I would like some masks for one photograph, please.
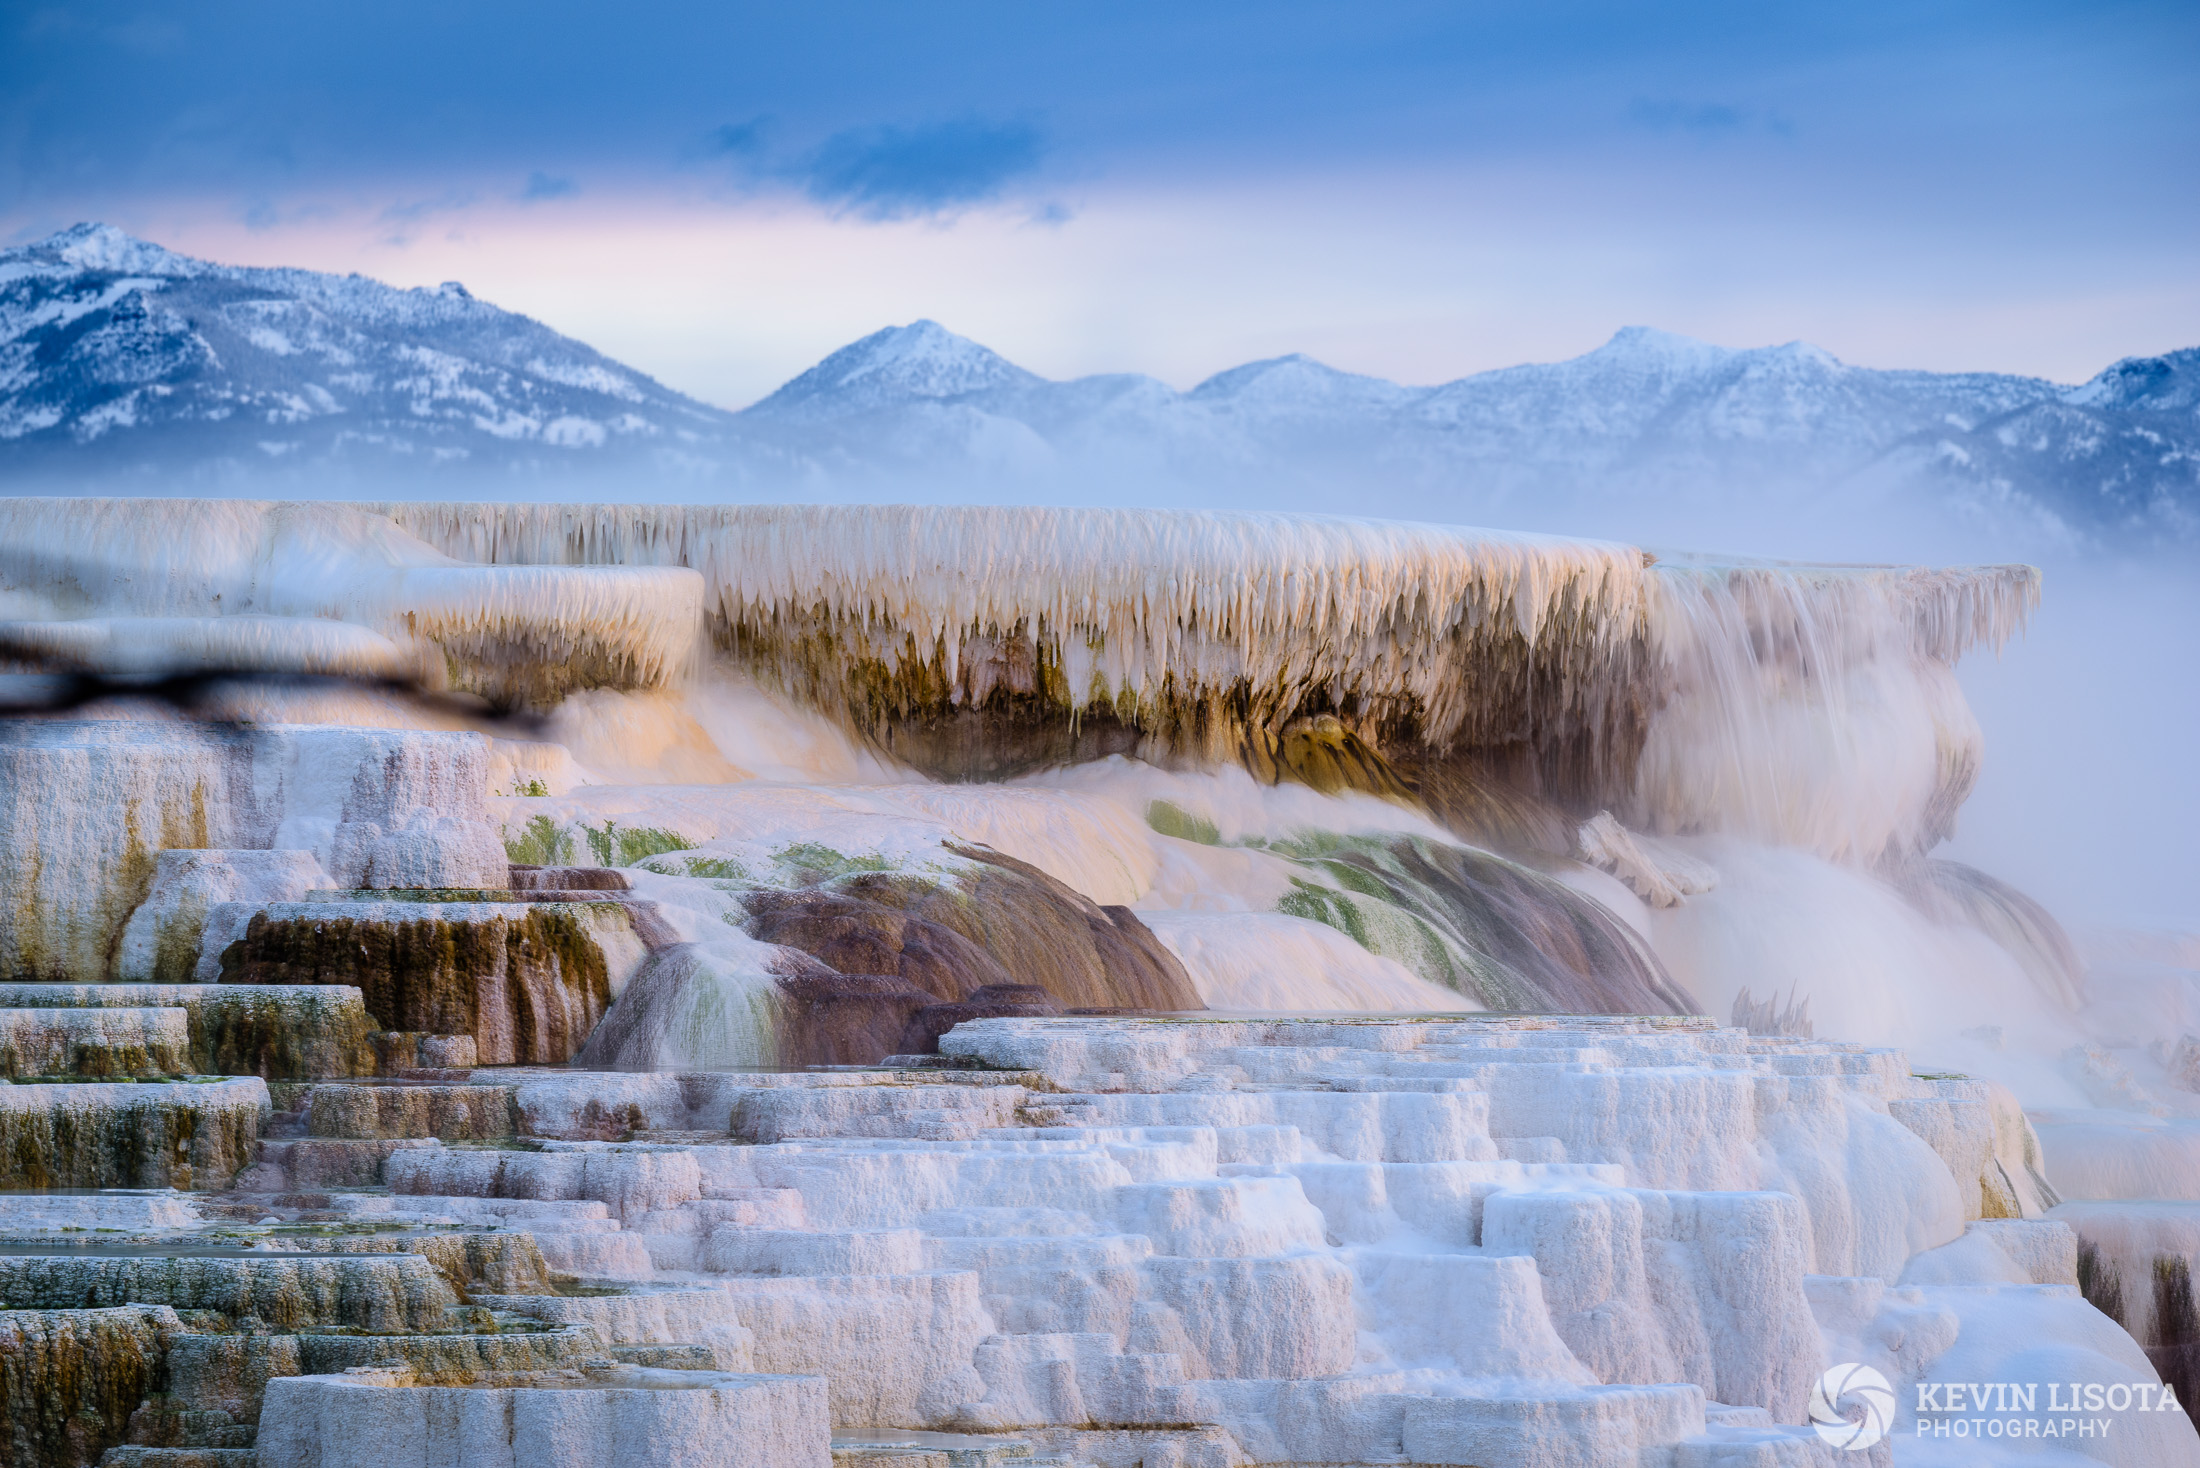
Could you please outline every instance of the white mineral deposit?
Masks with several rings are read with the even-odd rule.
[[[1872,1463],[2197,1465],[2200,1041],[2180,1039],[2194,956],[2169,938],[2073,939],[2024,892],[1940,856],[1987,740],[1953,676],[1965,653],[2019,636],[2042,591],[2029,568],[1818,567],[1647,554],[1631,546],[1346,519],[1174,512],[0,499],[14,679],[103,679],[93,701],[0,730],[0,1382],[9,1462],[71,1468],[1062,1464],[1067,1468],[1618,1468]],[[132,677],[198,674],[189,710]]]

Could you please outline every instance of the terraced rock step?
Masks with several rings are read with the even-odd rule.
[[[614,969],[622,979],[645,953],[626,904],[608,901],[584,903],[402,901],[378,893],[373,901],[332,900],[265,904],[253,913],[242,937],[222,954],[222,984],[357,987],[368,1011],[389,1030],[472,1036],[481,1064],[559,1064],[577,1052],[612,1003]]]
[[[34,1008],[0,1009],[0,1078],[72,1075],[91,1077],[149,1077],[178,1075],[192,1070],[187,1013],[179,1008]]]
[[[25,1468],[78,1468],[107,1443],[118,1441],[132,1412],[158,1382],[165,1350],[184,1328],[172,1309],[134,1305],[100,1308],[73,1301],[63,1308],[0,1308],[0,1444],[10,1464]]]
[[[199,1082],[39,1084],[0,1086],[0,1190],[67,1188],[147,1188],[210,1189],[223,1187],[254,1161],[270,1106],[266,1086],[255,1078]]]
[[[377,1062],[368,1038],[374,1029],[358,988],[336,985],[309,987],[194,984],[76,984],[0,983],[0,1008],[43,1011],[90,1009],[129,1011],[175,1009],[182,1011],[189,1044],[188,1063],[174,1069],[209,1075],[255,1075],[268,1080],[334,1078],[374,1074]]]
[[[485,811],[488,745],[479,735],[368,728],[180,725],[133,720],[89,720],[0,726],[0,862],[13,900],[0,909],[0,975],[80,982],[151,978],[174,982],[203,978],[204,947],[232,936],[221,907],[285,900],[307,885],[342,887],[485,886],[508,880],[506,856]]]
[[[68,1257],[0,1255],[0,1310],[67,1311],[145,1305],[218,1313],[233,1320],[259,1322],[259,1327],[291,1332],[307,1326],[354,1326],[379,1333],[432,1331],[442,1327],[458,1299],[441,1270],[414,1253],[321,1257],[273,1255],[210,1257],[111,1256]]]
[[[526,1378],[539,1391],[597,1370],[721,1374],[750,1368],[749,1337],[715,1292],[663,1293],[628,1302],[598,1290],[574,1300],[557,1296],[532,1235],[521,1231],[472,1228],[359,1232],[236,1225],[110,1235],[104,1243],[64,1235],[38,1253],[14,1252],[0,1242],[0,1461],[81,1468],[92,1463],[222,1463],[254,1451],[271,1382],[399,1364],[421,1385],[478,1386]],[[117,1217],[134,1195],[75,1195],[83,1216]],[[483,1303],[459,1304],[469,1290]]]
[[[629,891],[632,885],[626,875],[615,868],[595,867],[550,867],[518,864],[508,866],[508,879],[513,890],[522,891],[560,890]]]
[[[1913,1077],[1895,1052],[1754,1037],[1694,1019],[1150,1020],[1064,1017],[980,1020],[945,1037],[945,1068],[738,1076],[530,1073],[513,1080],[537,1152],[416,1149],[392,1161],[393,1209],[565,1199],[601,1202],[608,1238],[640,1241],[660,1279],[710,1279],[735,1306],[761,1370],[826,1376],[835,1425],[1014,1436],[1075,1463],[1307,1464],[1539,1462],[1562,1447],[1582,1463],[1632,1465],[1664,1445],[1689,1462],[1815,1462],[1823,1445],[1796,1427],[1829,1330],[1875,1331],[1915,1303],[1884,1288],[1916,1253],[1949,1280],[1989,1258],[2033,1288],[2067,1291],[2074,1257],[2066,1231],[2045,1219],[2027,1131],[1990,1086]],[[725,1134],[593,1141],[607,1115],[690,1126],[726,1108]],[[1881,1284],[1862,1306],[1831,1286],[1856,1279]],[[1960,1289],[1936,1308],[1973,1310]]]
[[[260,1165],[244,1180],[256,1188],[271,1190],[377,1187],[384,1182],[389,1158],[402,1151],[439,1145],[433,1138],[413,1139],[269,1139],[262,1144]]]
[[[374,1187],[385,1183],[387,1161],[399,1151],[456,1143],[505,1141],[521,1129],[515,1086],[393,1080],[353,1084],[281,1085],[275,1095],[285,1109],[272,1114],[257,1167],[244,1184],[259,1192]]]
[[[471,1035],[447,1035],[416,1031],[377,1031],[369,1037],[376,1056],[376,1074],[387,1077],[418,1077],[420,1072],[470,1071],[479,1065],[478,1049]]]
[[[271,1251],[292,1250],[303,1253],[325,1250],[333,1254],[419,1256],[441,1273],[455,1295],[468,1300],[483,1294],[514,1298],[555,1295],[559,1287],[532,1233],[489,1226],[463,1225],[415,1231],[323,1234],[309,1230],[296,1235],[276,1235],[265,1240],[260,1246]]]
[[[382,1085],[317,1085],[306,1091],[305,1122],[308,1136],[319,1138],[435,1138],[444,1141],[488,1140],[512,1136],[517,1129],[516,1087],[503,1085],[386,1084]]]
[[[750,1437],[713,1460],[865,1468],[1309,1468],[1476,1466],[1831,1468],[1886,1461],[1884,1447],[1839,1463],[1803,1422],[1811,1385],[1830,1359],[1867,1360],[1902,1385],[1942,1368],[1987,1380],[2033,1340],[2085,1331],[2109,1369],[2146,1379],[2149,1358],[2078,1298],[2079,1244],[2047,1211],[2030,1131],[1993,1086],[1914,1075],[1895,1051],[1751,1035],[1698,1019],[1468,1016],[1387,1020],[1068,1017],[983,1018],[945,1035],[939,1064],[899,1069],[634,1075],[545,1068],[478,1074],[481,1083],[279,1082],[285,1112],[247,1191],[205,1200],[165,1233],[146,1194],[47,1202],[26,1214],[136,1220],[109,1248],[0,1251],[0,1302],[50,1320],[152,1302],[99,1328],[169,1384],[145,1409],[103,1416],[97,1445],[210,1454],[252,1442],[263,1464],[361,1464],[357,1441],[450,1446],[457,1462],[667,1460],[653,1433],[713,1442],[723,1392]],[[2176,1461],[2170,1419],[2132,1419],[2122,1463]]]
[[[1072,1463],[1069,1457],[1050,1454],[1036,1455],[1031,1441],[1014,1437],[994,1437],[914,1431],[835,1432],[830,1445],[834,1468],[1051,1468]]]
[[[829,1468],[823,1385],[818,1380],[702,1371],[671,1371],[593,1359],[579,1370],[489,1374],[462,1384],[423,1384],[410,1371],[367,1367],[336,1375],[292,1377],[270,1382],[257,1446],[261,1468],[388,1468],[390,1443],[405,1444],[427,1462],[464,1462],[468,1468],[599,1468],[608,1463],[645,1462],[665,1468]]]
[[[87,1192],[19,1193],[0,1198],[0,1221],[4,1221],[4,1233],[27,1234],[58,1230],[130,1233],[193,1227],[203,1221],[191,1195],[167,1189],[91,1191]]]

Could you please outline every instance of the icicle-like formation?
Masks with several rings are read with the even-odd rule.
[[[408,504],[374,507],[449,554],[503,563],[678,563],[702,572],[716,635],[754,670],[935,772],[982,775],[1112,751],[1247,762],[1270,777],[1290,760],[1289,730],[1335,712],[1440,809],[1443,777],[1430,760],[1488,758],[1536,793],[1594,810],[1608,804],[1646,832],[1737,831],[1863,862],[1942,840],[1978,768],[1978,733],[1949,670],[1968,647],[2013,636],[2038,598],[2038,574],[2025,566],[1946,570],[1681,560],[1653,565],[1631,547],[1432,526],[1280,515],[992,508]],[[987,704],[1059,736],[1017,751],[1010,719],[943,735],[956,714]],[[1080,745],[1070,733],[1082,719],[1130,726],[1124,741]],[[943,754],[948,738],[984,748]]]
[[[670,569],[493,568],[461,564],[378,518],[338,505],[241,500],[0,499],[0,616],[15,622],[97,624],[91,628],[57,627],[39,635],[74,665],[112,673],[238,664],[282,671],[388,672],[447,663],[454,682],[490,693],[544,702],[575,686],[655,686],[667,682],[692,653],[701,587],[694,573]]]
[[[872,715],[944,711],[1006,689],[1072,717],[1100,707],[1189,753],[1235,751],[1202,747],[1216,704],[1237,701],[1230,724],[1278,726],[1314,696],[1376,727],[1407,721],[1435,747],[1525,738],[1531,702],[1584,725],[1597,723],[1647,631],[1645,558],[1630,546],[1424,525],[1285,515],[1016,508],[391,504],[372,507],[450,554],[503,564],[675,564],[702,571],[717,633],[797,692]]]
[[[577,689],[662,684],[688,654],[701,607],[726,653],[749,670],[929,773],[981,779],[1116,752],[1187,762],[1242,760],[1260,776],[1418,800],[1476,838],[1561,855],[1577,820],[1602,808],[1653,835],[1723,830],[1863,864],[1925,851],[1945,836],[1978,768],[1979,737],[1950,670],[1969,644],[2009,637],[2037,598],[2036,572],[1673,562],[1655,565],[1627,546],[1421,525],[1282,515],[993,508],[395,504],[371,507],[217,501],[0,501],[0,610],[84,661],[138,667],[159,656],[236,654],[270,666],[365,668],[424,653],[462,685],[545,704]]]

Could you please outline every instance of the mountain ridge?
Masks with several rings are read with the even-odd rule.
[[[1736,350],[1637,325],[1575,359],[1500,368],[1429,386],[1405,386],[1291,354],[1226,368],[1185,391],[1127,372],[1052,382],[929,319],[883,329],[841,348],[740,412],[705,405],[532,319],[475,299],[457,282],[401,290],[363,277],[199,262],[105,225],[82,225],[0,253],[0,464],[12,479],[197,490],[289,484],[507,493],[614,479],[624,490],[790,497],[1003,497],[1088,492],[1158,504],[1243,499],[1279,507],[1334,508],[1339,498],[1422,519],[1564,518],[1570,507],[1767,509],[1833,500],[1871,514],[1920,505],[2073,543],[2182,543],[2200,537],[2200,348],[2120,360],[2080,385],[2012,375],[1855,367],[1804,341]]]
[[[282,268],[234,267],[193,260],[96,224],[76,227],[29,246],[0,251],[0,442],[21,450],[71,450],[98,465],[123,441],[161,432],[177,457],[240,469],[297,457],[413,460],[424,467],[472,457],[483,443],[557,450],[607,446],[632,437],[693,446],[722,436],[725,416],[530,319],[474,299],[458,282],[400,290],[365,278]]]

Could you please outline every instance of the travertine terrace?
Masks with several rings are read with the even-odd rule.
[[[1967,644],[2012,634],[2037,590],[2030,574],[1653,564],[1634,548],[1278,517],[204,505],[94,505],[98,567],[59,509],[0,503],[12,680],[104,679],[99,701],[0,730],[0,1457],[44,1468],[352,1468],[369,1464],[1163,1468],[1720,1468],[2054,1461],[2200,1465],[2186,1399],[2193,1376],[2198,1039],[2152,1051],[2086,1030],[2095,975],[2044,909],[1988,876],[1933,858],[1976,771],[1980,734],[1950,673]],[[128,680],[196,669],[190,718]],[[1946,1403],[1982,1382],[2007,1387],[1975,1434]],[[2140,1405],[2056,1410],[2088,1383]]]

